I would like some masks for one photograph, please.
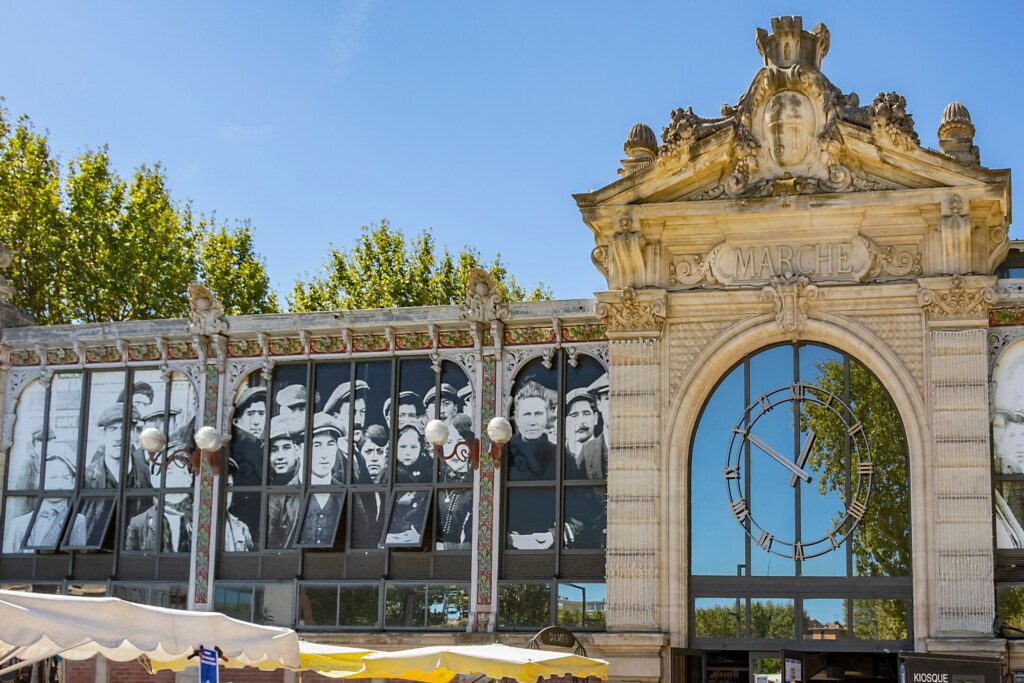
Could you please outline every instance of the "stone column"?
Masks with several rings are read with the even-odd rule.
[[[666,312],[666,292],[659,289],[627,289],[598,293],[597,314],[607,326],[610,352],[608,491],[607,586],[608,590],[607,627],[609,631],[653,631],[659,629],[660,503],[660,390],[662,378],[660,340]]]
[[[987,340],[988,310],[995,299],[994,276],[956,276],[921,279],[919,299],[928,320],[926,369],[931,438],[930,480],[932,528],[930,540],[914,539],[914,543],[929,542],[934,581],[928,593],[932,606],[928,650],[989,650],[994,613],[991,475],[988,398]]]

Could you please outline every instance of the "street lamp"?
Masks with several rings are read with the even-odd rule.
[[[194,437],[194,445],[189,445],[172,453],[171,457],[180,453],[187,456],[194,472],[198,471],[201,460],[207,462],[215,471],[219,471],[220,465],[219,452],[224,442],[223,436],[214,428],[210,426],[203,426],[196,431]],[[156,455],[166,447],[168,439],[158,428],[148,427],[139,434],[139,443],[147,453],[150,461],[153,465],[157,465]]]
[[[444,421],[437,419],[430,420],[425,427],[425,438],[434,448],[435,456],[445,460],[456,459],[462,461],[469,460],[474,470],[479,468],[480,440],[472,433],[472,420],[468,415],[458,414],[452,420],[452,425],[459,435],[460,439],[449,453],[445,453],[443,447],[447,442],[450,434],[448,425]],[[502,417],[495,417],[490,420],[486,428],[486,435],[492,443],[490,453],[495,468],[500,469],[502,448],[512,437],[512,428],[508,420]]]

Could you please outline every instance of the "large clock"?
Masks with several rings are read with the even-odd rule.
[[[819,556],[838,549],[849,537],[867,512],[873,473],[873,465],[863,423],[857,418],[854,409],[835,394],[814,385],[798,382],[779,387],[761,395],[748,406],[732,430],[724,473],[732,514],[756,545],[768,552],[784,557],[801,560]],[[847,483],[844,494],[844,509],[830,519],[826,532],[818,538],[786,538],[761,525],[754,516],[758,505],[770,505],[771,501],[758,501],[753,507],[746,497],[751,473],[745,468],[754,458],[763,458],[788,472],[788,486],[805,488],[805,495],[819,495],[816,481],[806,467],[808,459],[814,450],[818,436],[812,428],[802,433],[798,453],[792,443],[772,443],[771,430],[763,428],[769,413],[778,410],[794,410],[794,415],[807,414],[808,403],[818,406],[814,411],[827,417],[826,423],[839,432],[828,437],[841,439],[850,446],[833,456],[844,460],[839,465]]]

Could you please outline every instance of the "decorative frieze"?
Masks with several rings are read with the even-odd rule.
[[[955,275],[950,278],[930,278],[922,281],[922,288],[918,295],[919,303],[930,319],[941,321],[968,319],[987,318],[992,305],[999,300],[994,284],[994,278],[976,277],[968,279],[960,275]]]

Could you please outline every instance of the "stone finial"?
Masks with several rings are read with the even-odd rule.
[[[222,307],[220,303],[209,288],[198,282],[194,282],[188,287],[189,299],[189,309],[190,330],[193,334],[212,336],[227,331],[228,325]]]
[[[802,29],[802,16],[785,16],[772,18],[771,23],[772,32],[770,35],[765,29],[757,28],[755,38],[757,47],[764,60],[765,66],[771,65],[784,68],[799,64],[809,66],[819,70],[823,59],[829,51],[830,35],[826,26],[820,22],[809,32]]]
[[[941,152],[964,163],[976,165],[980,165],[980,153],[978,147],[974,145],[973,141],[975,130],[969,111],[962,103],[954,101],[947,105],[943,112],[938,130],[939,147]]]
[[[15,294],[15,289],[4,277],[0,276],[0,302],[5,303],[10,303]],[[9,248],[5,243],[0,243],[0,270],[5,270],[11,266],[13,262],[13,256]]]
[[[628,159],[621,160],[622,168],[619,172],[620,177],[629,175],[653,163],[658,151],[658,143],[653,130],[646,123],[638,122],[631,129],[623,147]]]
[[[506,305],[501,302],[501,292],[491,274],[482,268],[472,268],[467,278],[467,288],[466,299],[460,315],[462,319],[474,322],[484,323],[506,317],[508,313]]]

